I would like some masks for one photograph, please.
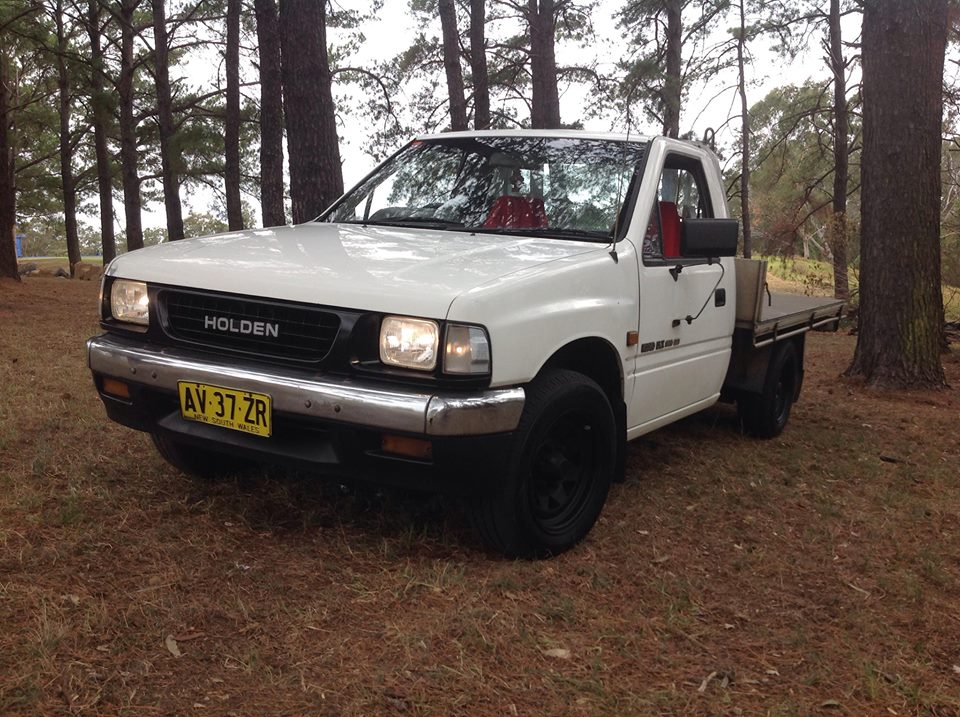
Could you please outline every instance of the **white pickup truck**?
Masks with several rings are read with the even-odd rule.
[[[459,493],[478,533],[489,546],[509,556],[546,556],[565,551],[586,536],[601,512],[611,482],[622,475],[626,442],[724,400],[736,401],[745,429],[761,438],[780,434],[801,388],[805,330],[839,322],[842,302],[765,294],[763,262],[734,260],[739,226],[728,215],[719,166],[711,150],[695,142],[570,131],[491,131],[423,136],[407,144],[313,222],[295,226],[240,231],[156,246],[118,257],[105,272],[100,303],[103,334],[88,341],[89,365],[110,419],[150,434],[164,459],[189,474],[209,475],[234,469],[239,461],[287,464],[334,477]]]

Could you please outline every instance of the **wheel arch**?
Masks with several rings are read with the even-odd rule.
[[[622,361],[619,352],[608,340],[597,336],[579,338],[570,342],[555,351],[544,363],[539,370],[538,375],[549,369],[567,369],[576,371],[594,380],[602,389],[614,407],[622,404],[624,400],[624,377]]]
[[[794,400],[798,400],[803,381],[803,371],[805,347],[805,333],[759,348],[753,347],[752,336],[747,332],[737,331],[734,335],[730,367],[724,381],[723,393],[726,398],[731,399],[741,395],[762,393],[768,377],[769,368],[777,356],[791,346],[795,351],[798,364]]]

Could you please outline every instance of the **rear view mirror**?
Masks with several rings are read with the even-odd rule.
[[[700,258],[723,257],[735,256],[738,244],[739,224],[736,219],[696,218],[687,218],[682,221],[681,240],[681,255],[685,257]]]

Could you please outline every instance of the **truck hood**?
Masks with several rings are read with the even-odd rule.
[[[445,318],[452,301],[461,293],[508,275],[579,254],[597,251],[600,247],[595,243],[489,234],[404,228],[318,223],[309,223],[296,226],[240,231],[158,245],[120,256],[108,267],[108,275],[155,283],[389,313]]]

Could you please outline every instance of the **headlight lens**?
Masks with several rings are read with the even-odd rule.
[[[121,279],[116,279],[111,286],[111,314],[115,320],[144,325],[149,324],[149,302],[146,283]]]
[[[452,324],[447,327],[444,357],[444,372],[451,374],[484,374],[490,372],[490,355],[489,342],[485,330],[479,327]]]
[[[437,353],[439,337],[439,327],[435,321],[391,316],[384,319],[381,326],[380,339],[380,359],[384,364],[420,370],[433,370],[437,363]]]

